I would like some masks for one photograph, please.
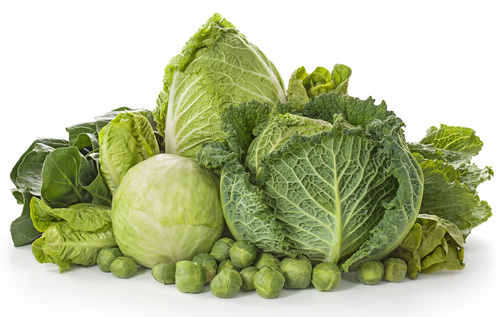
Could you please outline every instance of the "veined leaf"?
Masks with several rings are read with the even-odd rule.
[[[223,141],[227,136],[220,126],[222,110],[230,106],[252,100],[268,103],[275,106],[278,101],[285,102],[284,86],[281,78],[274,66],[264,54],[243,35],[236,30],[233,25],[216,13],[186,44],[181,53],[173,58],[165,70],[163,90],[158,97],[157,106],[153,113],[158,129],[165,137],[165,152],[193,158],[195,159],[203,143],[211,141]]]

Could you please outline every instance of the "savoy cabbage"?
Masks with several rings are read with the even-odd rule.
[[[344,271],[363,260],[382,258],[394,250],[409,232],[416,220],[421,203],[423,190],[423,176],[418,163],[409,151],[402,132],[403,122],[383,105],[375,105],[372,99],[361,100],[332,92],[309,100],[303,107],[312,117],[315,112],[327,119],[327,113],[334,110],[328,121],[290,114],[283,105],[277,108],[284,110],[282,114],[267,105],[254,102],[227,108],[226,113],[236,112],[238,116],[227,114],[222,119],[233,119],[222,125],[229,136],[226,141],[206,144],[199,155],[199,163],[221,172],[221,195],[224,215],[229,228],[236,239],[245,239],[254,243],[263,251],[278,254],[302,254],[314,261],[343,262]],[[249,127],[249,122],[256,123]]]

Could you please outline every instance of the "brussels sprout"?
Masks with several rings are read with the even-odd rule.
[[[123,255],[118,247],[103,247],[99,252],[97,256],[97,264],[102,272],[110,272],[110,266],[113,261],[118,257],[124,256]]]
[[[205,271],[206,278],[206,282],[209,284],[217,273],[217,271],[218,265],[216,260],[214,257],[207,253],[200,253],[193,257],[192,261],[197,263],[201,265]]]
[[[273,266],[269,267],[265,267],[260,270],[255,274],[254,279],[254,286],[256,290],[259,295],[265,298],[274,298],[278,296],[281,292],[284,286],[285,280],[283,275],[278,268]]]
[[[176,266],[174,263],[165,261],[164,262],[160,262],[153,266],[151,272],[154,278],[159,282],[165,284],[171,284],[175,283],[175,276]]]
[[[274,267],[279,268],[280,264],[280,262],[278,258],[272,254],[268,253],[260,253],[256,258],[253,264],[256,268],[260,270],[265,267]]]
[[[249,266],[253,263],[255,259],[257,254],[257,250],[253,244],[245,240],[241,240],[234,243],[231,247],[229,251],[229,255],[231,260],[236,267],[243,268]]]
[[[242,283],[241,290],[244,291],[250,291],[255,289],[254,285],[253,284],[255,274],[260,270],[253,266],[248,266],[240,271],[240,274],[242,279]]]
[[[332,262],[323,262],[316,265],[313,270],[312,275],[312,283],[317,290],[322,291],[330,291],[336,288],[340,284],[341,280],[341,272],[337,264]]]
[[[215,276],[210,284],[211,293],[220,298],[231,298],[235,296],[241,288],[242,284],[242,279],[239,272],[232,270],[223,270]]]
[[[229,250],[234,243],[235,243],[233,239],[227,238],[221,238],[214,243],[210,252],[210,256],[211,255],[219,262],[221,262],[229,258]]]
[[[307,288],[311,281],[312,269],[312,265],[307,257],[303,256],[304,257],[293,258],[286,258],[282,260],[280,264],[280,268],[285,278],[285,283],[284,287],[287,288],[297,289],[300,288]]]
[[[112,274],[119,278],[129,278],[134,275],[134,274],[137,270],[137,265],[132,259],[125,257],[121,256],[123,257],[118,257],[112,262],[110,266],[110,270]]]
[[[357,276],[360,281],[364,284],[369,285],[374,285],[380,282],[384,275],[384,265],[379,261],[369,261],[362,263],[356,271]]]
[[[206,277],[205,272],[201,265],[195,262],[184,260],[176,263],[175,279],[175,283],[177,288],[180,292],[187,293],[196,293],[201,292],[206,282]]]
[[[226,259],[219,263],[217,273],[221,272],[222,270],[229,269],[237,271],[240,271],[240,268],[236,267],[233,262],[229,259]]]
[[[399,282],[403,281],[406,275],[407,271],[407,264],[403,259],[397,258],[388,258],[383,262],[385,270],[384,279],[391,282]]]

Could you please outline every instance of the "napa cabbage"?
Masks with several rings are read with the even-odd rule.
[[[173,58],[165,69],[163,88],[157,99],[157,106],[153,113],[159,131],[165,138],[165,153],[175,154],[195,159],[204,142],[224,140],[227,134],[220,127],[221,112],[230,105],[252,100],[274,104],[287,100],[283,82],[276,68],[260,49],[248,41],[233,25],[217,13],[205,23],[185,45],[181,53]]]

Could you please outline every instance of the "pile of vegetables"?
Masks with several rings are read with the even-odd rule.
[[[400,282],[407,276],[413,280],[421,273],[464,269],[464,242],[473,229],[492,216],[490,205],[478,197],[477,186],[493,177],[492,168],[475,166],[470,160],[482,149],[482,142],[472,129],[443,125],[430,128],[420,142],[407,142],[404,135],[404,122],[383,102],[377,105],[372,97],[364,100],[347,95],[351,68],[337,63],[331,71],[321,66],[309,73],[302,66],[292,73],[287,88],[273,63],[228,21],[216,13],[195,34],[165,68],[163,87],[154,110],[120,108],[96,117],[95,121],[68,126],[68,139],[37,138],[16,163],[10,176],[15,186],[11,193],[23,207],[22,214],[10,225],[14,246],[30,244],[37,262],[57,264],[61,272],[71,269],[72,264],[94,265],[121,278],[133,277],[138,265],[151,269],[154,278],[165,285],[175,283],[180,292],[197,293],[208,283],[215,297],[230,298],[240,291],[254,290],[265,299],[278,296],[283,288],[307,288],[312,284],[319,291],[331,291],[339,285],[342,273],[354,270],[362,283],[372,285],[382,280]]]

